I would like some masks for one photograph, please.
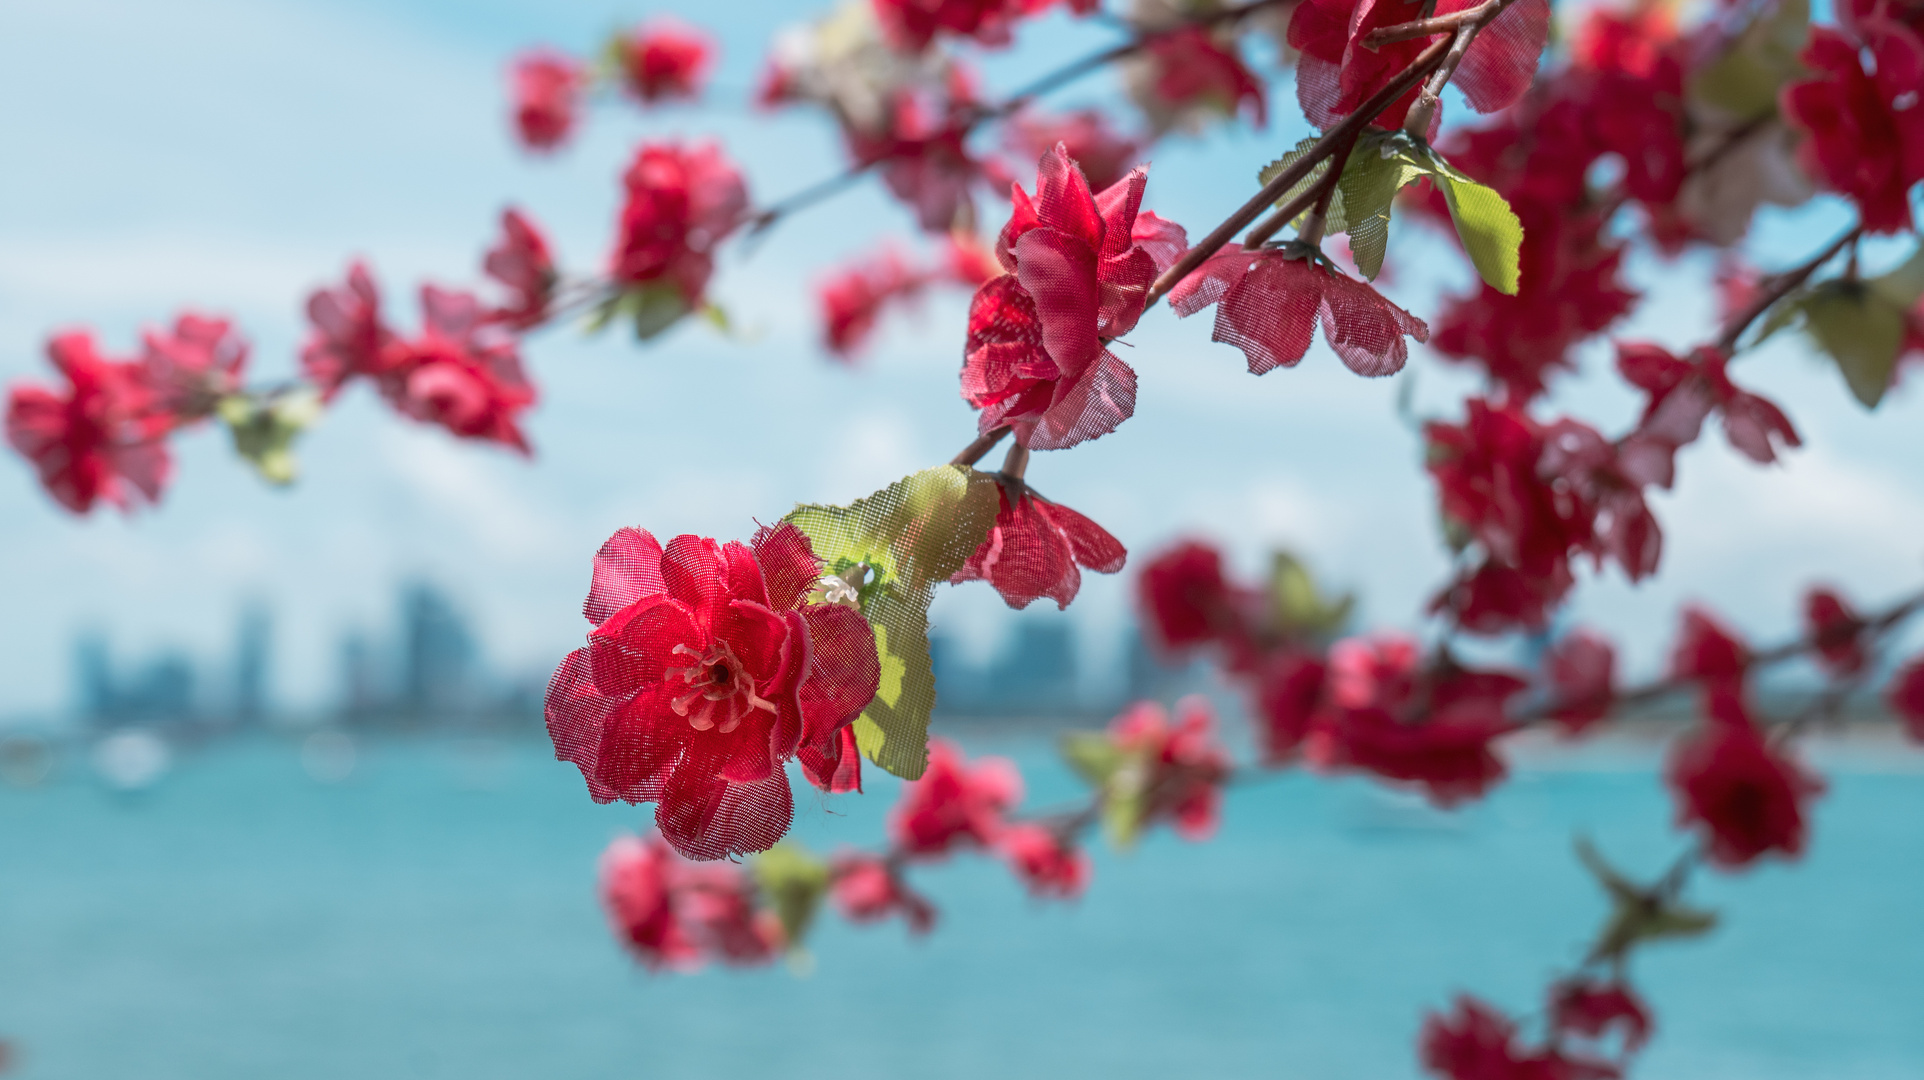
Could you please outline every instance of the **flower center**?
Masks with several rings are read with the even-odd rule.
[[[678,645],[671,652],[691,658],[689,666],[666,669],[665,676],[681,681],[686,691],[673,699],[671,706],[676,714],[687,718],[694,729],[703,731],[714,729],[725,734],[733,731],[750,711],[758,707],[775,714],[776,705],[756,695],[754,683],[727,642],[715,641],[704,652],[686,644]]]

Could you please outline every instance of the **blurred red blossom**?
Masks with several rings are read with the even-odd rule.
[[[1646,1005],[1626,983],[1614,980],[1606,982],[1584,977],[1576,977],[1559,981],[1551,987],[1549,1024],[1554,1032],[1600,1041],[1614,1030],[1620,1035],[1623,1052],[1627,1055],[1639,1051],[1649,1039],[1653,1021]]]
[[[699,97],[703,83],[713,63],[714,46],[706,34],[669,16],[660,16],[613,40],[612,48],[619,62],[625,90],[644,103]]]
[[[1886,697],[1888,705],[1903,724],[1914,741],[1924,742],[1924,656],[1919,656],[1906,663],[1893,675]]]
[[[1856,202],[1866,230],[1878,233],[1899,232],[1913,227],[1908,191],[1924,176],[1924,107],[1920,107],[1920,93],[1924,93],[1924,44],[1912,29],[1887,18],[1854,19],[1860,39],[1828,26],[1814,26],[1800,60],[1812,77],[1789,84],[1782,92],[1782,111],[1806,136],[1799,156],[1805,169]]]
[[[1212,836],[1219,822],[1222,786],[1230,774],[1233,762],[1216,738],[1214,714],[1206,699],[1194,695],[1177,702],[1175,719],[1157,702],[1139,702],[1111,721],[1107,732],[1115,745],[1141,762],[1145,774],[1141,783],[1143,824],[1169,819],[1180,836],[1198,841]]]
[[[735,967],[770,963],[786,946],[780,919],[759,904],[754,884],[740,866],[729,864],[693,865],[682,860],[658,837],[622,836],[613,841],[602,856],[600,890],[603,904],[617,936],[643,965],[653,970],[691,970],[712,959]]]
[[[457,436],[499,442],[527,454],[531,450],[517,423],[518,414],[534,403],[537,394],[523,373],[515,337],[490,320],[490,312],[474,295],[424,285],[421,292],[422,330],[415,338],[392,341],[382,362],[383,386],[397,408],[413,418],[441,425]]]
[[[565,142],[575,126],[581,97],[586,85],[586,70],[581,62],[567,55],[546,48],[527,51],[516,58],[511,69],[511,92],[516,130],[523,146],[536,151],[553,150]]]
[[[817,287],[817,297],[823,316],[824,347],[836,358],[848,362],[865,346],[885,308],[917,299],[931,278],[927,273],[911,265],[895,248],[886,246],[877,252],[866,254],[822,280]]]
[[[859,854],[839,856],[833,863],[831,891],[837,906],[844,916],[854,922],[873,922],[900,915],[912,933],[923,934],[931,930],[937,918],[937,911],[928,900],[910,888],[887,860]]]
[[[55,335],[47,343],[47,356],[67,385],[56,389],[19,382],[9,388],[6,422],[7,441],[33,464],[44,487],[57,501],[75,513],[86,514],[100,499],[128,511],[140,500],[156,503],[172,471],[172,458],[163,440],[174,421],[157,399],[144,362],[111,360],[101,355],[90,331],[80,330]]]
[[[1749,714],[1739,685],[1723,682],[1705,691],[1706,720],[1672,746],[1665,774],[1678,799],[1678,825],[1701,827],[1709,861],[1726,869],[1739,869],[1771,851],[1793,858],[1801,854],[1807,837],[1806,801],[1823,791],[1823,784],[1780,749],[1771,745]]]
[[[739,172],[714,141],[687,145],[672,143],[643,143],[623,177],[625,195],[610,272],[616,283],[626,287],[665,285],[687,310],[700,304],[712,270],[715,247],[740,224],[747,205],[747,193]]]
[[[1729,683],[1741,679],[1749,662],[1749,651],[1739,635],[1725,626],[1707,611],[1699,607],[1687,606],[1683,612],[1682,625],[1671,655],[1669,673],[1672,678],[1694,680],[1713,685]]]
[[[158,408],[173,415],[175,424],[208,416],[220,398],[240,392],[250,349],[229,319],[203,317],[189,312],[180,314],[171,329],[143,331],[142,376],[156,395]]]
[[[537,225],[518,210],[511,208],[503,212],[501,239],[484,255],[484,272],[509,290],[509,302],[494,313],[494,317],[516,329],[524,329],[545,321],[559,276],[548,242]]]
[[[997,838],[996,847],[1031,893],[1036,897],[1070,899],[1080,896],[1087,886],[1091,872],[1090,857],[1078,846],[1070,842],[1057,830],[1036,822],[1024,822],[1006,826]]]
[[[1267,122],[1267,87],[1243,62],[1236,38],[1191,25],[1168,29],[1150,40],[1148,48],[1130,72],[1130,90],[1158,133],[1174,127],[1195,128],[1205,114],[1234,118],[1246,108],[1257,127]]]
[[[358,260],[350,265],[345,281],[340,286],[315,290],[307,299],[306,310],[312,329],[299,355],[304,373],[318,385],[324,400],[331,400],[347,382],[358,376],[380,379],[387,377],[388,349],[395,336],[381,318],[379,291],[366,265]]]
[[[1806,594],[1804,608],[1806,634],[1816,643],[1818,661],[1834,677],[1844,677],[1860,673],[1870,661],[1862,636],[1866,626],[1862,619],[1840,595],[1826,588],[1813,588]]]
[[[1108,575],[1122,570],[1127,554],[1121,543],[1095,522],[1068,507],[1048,501],[1019,481],[999,486],[1001,507],[984,541],[950,580],[957,584],[973,580],[987,581],[1011,608],[1022,609],[1043,596],[1057,601],[1059,610],[1066,609],[1081,588],[1079,566]]]
[[[1237,622],[1230,587],[1225,579],[1220,550],[1201,540],[1184,540],[1163,551],[1142,568],[1137,579],[1138,605],[1145,617],[1152,641],[1167,651],[1176,653],[1215,641],[1228,634]]]
[[[1563,635],[1546,654],[1545,663],[1553,694],[1551,716],[1571,734],[1578,733],[1607,716],[1614,703],[1613,677],[1616,652],[1607,638],[1582,628],[1577,628]]]
[[[1618,373],[1649,396],[1637,429],[1623,441],[1623,452],[1631,474],[1644,482],[1667,487],[1673,482],[1675,450],[1697,439],[1703,420],[1713,411],[1720,412],[1727,440],[1734,448],[1759,464],[1773,463],[1784,448],[1801,446],[1801,440],[1787,416],[1769,400],[1738,388],[1727,376],[1728,355],[1713,347],[1699,348],[1683,359],[1654,344],[1618,342]]]
[[[752,546],[683,535],[662,546],[646,530],[622,529],[601,547],[584,613],[594,627],[587,647],[571,653],[550,681],[545,715],[558,758],[578,765],[596,801],[657,802],[656,823],[677,851],[690,858],[713,859],[765,850],[787,831],[793,802],[782,764],[805,748],[817,756],[809,779],[824,787],[847,748],[841,734],[874,696],[880,676],[873,635],[860,613],[844,606],[806,601],[821,567],[804,535],[786,524],[757,532]]]
[[[1460,995],[1451,1014],[1427,1014],[1418,1040],[1422,1064],[1434,1075],[1451,1080],[1578,1080],[1561,1059],[1552,1051],[1532,1051],[1518,1044],[1516,1025],[1497,1010],[1469,995]]]
[[[958,845],[993,847],[1003,827],[1003,815],[1021,801],[1023,784],[1018,770],[1007,758],[986,757],[969,764],[955,744],[940,738],[930,740],[927,767],[921,778],[906,785],[889,819],[890,836],[898,849],[914,858],[942,857]]]
[[[1083,109],[1058,115],[1024,111],[1011,118],[1004,127],[1004,140],[1010,151],[1025,159],[1037,159],[1059,144],[1065,148],[1065,154],[1081,168],[1092,190],[1105,189],[1123,180],[1139,159],[1143,148],[1140,142],[1115,130],[1106,113],[1095,109]]]
[[[1308,351],[1315,325],[1320,321],[1325,340],[1351,370],[1363,376],[1386,376],[1401,370],[1408,357],[1404,336],[1427,342],[1428,326],[1366,285],[1343,274],[1314,251],[1293,244],[1282,248],[1228,250],[1214,256],[1170,291],[1170,304],[1183,318],[1219,304],[1212,340],[1237,346],[1246,356],[1250,373],[1261,375],[1279,366],[1294,367]]]
[[[1130,331],[1142,310],[1148,289],[1161,268],[1154,253],[1137,243],[1138,209],[1147,176],[1141,167],[1097,196],[1060,144],[1041,157],[1033,201],[1019,186],[1013,189],[1014,210],[997,243],[997,255],[1007,273],[981,287],[972,303],[962,378],[963,397],[980,410],[979,431],[1013,424],[1018,443],[1033,449],[1062,449],[1108,433],[1134,412],[1136,373],[1106,349],[1106,341]],[[1143,216],[1160,238],[1168,223]]]

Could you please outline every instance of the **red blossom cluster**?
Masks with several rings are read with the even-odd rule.
[[[895,246],[886,244],[874,252],[865,253],[821,279],[816,290],[823,323],[823,345],[830,355],[844,362],[852,362],[868,344],[885,312],[891,308],[912,306],[932,286],[945,283],[975,288],[999,272],[991,254],[966,234],[951,234],[940,259],[929,265],[916,265]]]
[[[611,37],[603,48],[604,63],[594,65],[559,50],[543,47],[526,50],[515,57],[509,67],[509,97],[515,131],[523,147],[536,152],[553,151],[567,142],[577,126],[583,102],[599,78],[612,79],[628,97],[644,105],[698,99],[715,59],[715,46],[707,34],[666,15]]]
[[[623,176],[625,198],[619,214],[615,245],[609,261],[609,275],[615,287],[641,302],[636,324],[645,334],[665,327],[703,304],[718,245],[740,225],[749,199],[739,172],[714,141],[689,145],[670,143],[643,143]]]
[[[1547,1012],[1546,1037],[1540,1046],[1521,1041],[1517,1024],[1489,1004],[1468,995],[1459,996],[1449,1014],[1428,1014],[1418,1040],[1423,1067],[1442,1080],[1615,1080],[1623,1075],[1629,1060],[1647,1043],[1652,1025],[1648,1009],[1629,986],[1619,981],[1577,976],[1552,985]]]
[[[600,859],[600,897],[616,937],[646,968],[690,971],[711,960],[738,967],[769,963],[781,954],[787,941],[780,920],[760,904],[752,882],[741,866],[727,863],[692,864],[678,857],[658,836],[644,839],[626,835],[612,842]]]

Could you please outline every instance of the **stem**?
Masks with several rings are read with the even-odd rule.
[[[1484,8],[1490,6],[1487,2],[1476,7],[1444,15],[1382,27],[1366,35],[1362,43],[1365,48],[1375,51],[1383,45],[1427,36],[1446,31],[1451,31],[1468,24],[1482,19]]]
[[[1512,0],[1486,0],[1475,9],[1477,16],[1466,21],[1454,32],[1448,54],[1406,115],[1403,131],[1416,138],[1426,140],[1440,102],[1440,94],[1451,78],[1481,28]]]
[[[1007,452],[1000,473],[1006,479],[1020,483],[1024,478],[1030,457],[1030,450],[1019,442],[1012,444]]]
[[[1818,269],[1846,247],[1855,243],[1864,231],[1861,222],[1802,265],[1774,277],[1761,287],[1751,303],[1730,320],[1714,343],[1714,347],[1727,355],[1735,351],[1739,339],[1752,323],[1778,302],[1805,282]]]
[[[1313,170],[1316,165],[1332,155],[1345,139],[1353,141],[1360,131],[1439,64],[1448,46],[1441,40],[1429,46],[1403,71],[1339,124],[1324,134],[1302,158],[1287,167],[1155,280],[1146,297],[1144,310],[1156,303],[1175,286],[1262,214],[1265,207],[1282,197]]]
[[[994,428],[988,432],[980,434],[951,459],[950,464],[966,466],[973,466],[1004,438],[1011,433],[1012,427],[1005,425]]]

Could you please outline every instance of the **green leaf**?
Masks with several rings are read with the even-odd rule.
[[[1520,247],[1524,236],[1521,222],[1503,198],[1494,190],[1471,179],[1431,154],[1438,167],[1436,173],[1458,235],[1474,265],[1485,282],[1503,294],[1516,295],[1520,283]]]
[[[1875,408],[1890,385],[1895,365],[1904,341],[1906,329],[1905,309],[1863,282],[1829,281],[1816,286],[1800,303],[1807,333],[1834,361],[1853,394],[1867,408]]]
[[[1780,89],[1803,70],[1798,58],[1809,35],[1809,6],[1807,0],[1779,0],[1735,36],[1723,54],[1701,68],[1691,82],[1688,92],[1693,99],[1728,114],[1735,122],[1751,122],[1775,114]]]
[[[215,408],[216,414],[229,428],[236,451],[250,462],[264,479],[273,484],[284,486],[292,483],[298,475],[298,463],[292,448],[299,435],[319,419],[323,409],[318,393],[306,388],[265,399],[238,394],[221,397]]]
[[[1638,945],[1650,941],[1698,936],[1714,928],[1717,922],[1716,912],[1680,905],[1660,884],[1641,888],[1607,863],[1587,838],[1579,838],[1576,845],[1579,858],[1597,879],[1611,899],[1612,911],[1589,955],[1589,961],[1618,960]]]
[[[1924,296],[1924,245],[1920,245],[1905,262],[1888,273],[1867,282],[1870,289],[1879,296],[1900,308],[1907,311]]]
[[[689,313],[690,309],[678,288],[666,283],[653,283],[625,289],[596,305],[586,320],[585,328],[590,334],[599,332],[618,319],[632,322],[638,340],[649,340],[659,335]]]
[[[1152,772],[1146,751],[1120,752],[1120,759],[1101,789],[1101,815],[1105,833],[1117,848],[1125,850],[1131,848],[1140,836],[1150,808],[1148,787]]]
[[[927,641],[927,615],[935,587],[959,570],[987,534],[1001,503],[993,476],[963,466],[947,465],[918,472],[846,507],[802,505],[785,517],[807,535],[829,574],[840,576],[862,564],[871,576],[859,589],[861,610],[875,631],[882,672],[878,695],[854,724],[859,747],[878,766],[904,779],[917,779],[926,766],[927,726],[937,696]]]
[[[800,950],[822,899],[830,886],[830,869],[826,862],[799,844],[785,841],[750,860],[750,870],[762,894],[781,922],[790,952]]]
[[[1334,600],[1326,600],[1306,566],[1291,553],[1279,551],[1272,556],[1269,594],[1278,625],[1287,633],[1321,636],[1332,634],[1341,629],[1353,609],[1355,596],[1348,594]]]
[[[1127,756],[1106,733],[1098,731],[1072,731],[1064,734],[1059,741],[1059,750],[1064,759],[1076,773],[1094,788],[1100,789],[1107,784],[1111,776],[1123,763]]]
[[[1319,140],[1319,135],[1305,138],[1279,158],[1259,170],[1258,177],[1260,184],[1267,185],[1290,166],[1304,157]],[[1327,173],[1329,163],[1326,159],[1317,163],[1306,176],[1285,192],[1274,203],[1279,209],[1309,190]],[[1331,216],[1337,213],[1336,208],[1332,205]],[[1342,231],[1333,227],[1331,231]]]

